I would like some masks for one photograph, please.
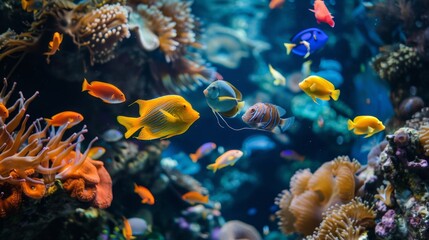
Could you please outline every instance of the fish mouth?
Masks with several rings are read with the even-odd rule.
[[[206,88],[203,92],[206,97],[208,94],[208,90]]]

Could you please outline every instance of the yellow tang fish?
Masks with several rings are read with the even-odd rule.
[[[182,97],[178,95],[168,95],[149,100],[138,100],[133,103],[138,103],[140,117],[134,118],[135,117],[118,116],[117,121],[127,129],[125,136],[127,138],[131,137],[136,132],[141,129],[140,133],[136,138],[140,140],[151,140],[160,138],[164,139],[184,133],[199,117],[199,113],[192,108],[191,104]]]
[[[365,138],[369,137],[385,129],[385,127],[382,122],[375,117],[371,116],[356,116],[353,121],[350,118],[348,121],[348,130],[353,130],[353,131],[356,135],[360,135],[367,134]]]
[[[336,87],[332,84],[332,83],[325,79],[321,77],[313,75],[311,75],[299,83],[299,87],[308,95],[312,98],[315,103],[317,103],[315,98],[317,98],[328,101],[331,97],[334,101],[337,101],[339,97],[340,93],[340,90],[334,88]]]
[[[276,87],[278,85],[285,86],[286,86],[286,78],[279,72],[275,69],[273,68],[271,64],[269,64],[269,70],[274,79],[275,79],[273,83]]]

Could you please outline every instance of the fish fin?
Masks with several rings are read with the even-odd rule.
[[[127,130],[124,135],[127,139],[137,131],[144,126],[141,125],[141,119],[139,118],[130,117],[122,116],[118,116],[117,119],[117,121],[127,129]]]
[[[232,118],[236,116],[238,112],[238,110],[237,106],[228,111],[224,112],[220,112],[218,113],[224,117],[231,118]]]
[[[372,133],[376,130],[375,129],[369,126],[368,127],[368,133]]]
[[[365,131],[363,131],[359,129],[355,128],[353,132],[355,133],[353,134],[360,135],[368,133]]]
[[[338,89],[336,90],[334,90],[331,94],[331,96],[334,101],[337,101],[339,97],[340,93],[340,90]]]
[[[308,58],[310,55],[310,51],[306,51],[308,52],[304,55],[304,58]]]
[[[284,43],[284,45],[286,49],[287,55],[289,55],[294,47],[297,45],[293,43]]]
[[[312,99],[314,103],[319,104],[314,96],[311,96]]]
[[[351,119],[349,119],[347,123],[348,125],[348,130],[350,130],[354,129],[355,125]]]
[[[46,124],[51,125],[52,123],[52,119],[46,118],[43,119],[48,123]]]
[[[115,95],[113,93],[110,98],[112,100],[113,100]]]
[[[283,133],[285,131],[292,126],[295,120],[295,116],[284,119],[281,119],[281,123],[280,123],[279,127]]]
[[[315,92],[317,90],[317,86],[314,82],[310,87],[309,89],[313,92]]]
[[[230,83],[225,81],[228,85],[232,88],[236,95],[236,100],[242,100],[242,95],[240,91]]]
[[[50,41],[48,44],[49,49],[52,49],[53,47],[53,41]]]
[[[375,134],[375,132],[371,132],[373,133],[370,133],[363,137],[366,138],[370,137]]]
[[[222,97],[218,97],[218,100],[222,102],[222,101],[226,101],[231,100],[237,101],[239,99],[227,96],[220,96]]]
[[[167,122],[172,123],[176,122],[179,119],[170,113],[162,109],[158,110],[165,116]]]
[[[208,164],[207,169],[214,171],[212,172],[214,173],[217,171],[218,167],[216,163],[214,163],[209,165]]]
[[[86,78],[85,77],[82,85],[82,92],[85,91],[89,91],[91,86],[88,82]]]
[[[160,137],[151,132],[149,128],[148,127],[144,127],[144,129],[143,127],[139,134],[136,138],[136,139],[143,140],[151,140],[160,138]]]
[[[280,117],[286,114],[286,110],[283,108],[279,106],[275,105],[274,105],[276,108],[278,112]]]
[[[128,105],[130,106],[136,103],[139,105],[139,115],[141,116],[145,115],[144,107],[145,107],[147,101],[145,100],[140,100],[142,99],[138,100],[137,100],[130,104]]]
[[[241,110],[241,108],[242,110],[245,104],[245,101],[240,101],[239,103],[238,101],[237,108],[238,109],[237,112],[238,114]]]
[[[313,9],[310,9],[308,10],[312,12],[315,13],[315,10]]]
[[[196,163],[198,160],[198,155],[196,153],[193,153],[189,154],[189,156],[194,163]]]

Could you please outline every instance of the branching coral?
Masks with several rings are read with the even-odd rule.
[[[48,125],[42,129],[41,124],[41,119],[36,119],[28,128],[27,125],[30,116],[25,114],[30,104],[38,94],[37,91],[33,96],[25,100],[24,96],[20,92],[20,97],[14,105],[8,109],[12,111],[17,110],[15,116],[6,122],[0,121],[0,140],[2,144],[0,146],[0,185],[6,189],[0,198],[1,215],[5,216],[14,209],[18,208],[21,192],[26,196],[30,198],[37,199],[43,198],[47,192],[46,189],[50,187],[56,179],[66,182],[67,180],[79,177],[83,178],[84,183],[89,182],[93,184],[94,189],[102,188],[101,192],[108,192],[103,195],[106,198],[92,204],[99,207],[106,207],[110,204],[111,198],[108,193],[110,191],[111,196],[111,183],[110,176],[105,171],[102,163],[87,158],[88,150],[84,153],[80,153],[80,146],[83,139],[83,134],[87,131],[85,127],[79,132],[72,134],[69,138],[63,139],[64,135],[69,123],[59,127],[56,132],[53,127],[48,136]],[[5,95],[6,90],[5,86],[0,93],[0,97],[7,101],[13,89]],[[92,175],[86,174],[89,167],[95,170]],[[89,144],[89,149],[91,145],[96,139]]]
[[[376,216],[375,212],[358,198],[346,204],[333,206],[324,213],[324,219],[314,234],[314,235],[307,238],[313,240],[359,240],[366,236],[367,236],[367,229],[373,227],[375,224],[375,218]]]
[[[324,164],[312,175],[309,170],[298,171],[292,178],[290,184],[290,191],[284,190],[276,199],[276,203],[281,208],[276,214],[280,221],[279,225],[282,231],[287,234],[288,233],[296,232],[307,235],[312,233],[322,220],[322,213],[335,204],[342,204],[347,203],[353,199],[362,183],[355,175],[356,171],[360,168],[360,164],[355,160],[351,161],[347,156],[342,156]]]

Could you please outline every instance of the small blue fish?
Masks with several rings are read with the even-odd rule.
[[[280,154],[281,157],[287,160],[294,160],[301,161],[301,162],[305,160],[305,156],[302,155],[293,150],[283,150]]]
[[[254,135],[249,137],[244,140],[242,146],[242,150],[246,155],[250,155],[255,151],[268,151],[273,149],[277,146],[276,145],[270,138],[264,135]]]
[[[288,56],[291,52],[299,56],[306,58],[311,54],[322,48],[328,40],[328,36],[321,30],[317,28],[310,28],[300,32],[291,38],[291,43],[284,43],[287,50]]]
[[[110,130],[106,130],[101,136],[104,141],[109,142],[116,142],[123,138],[123,134],[118,130],[114,129],[108,129]]]

